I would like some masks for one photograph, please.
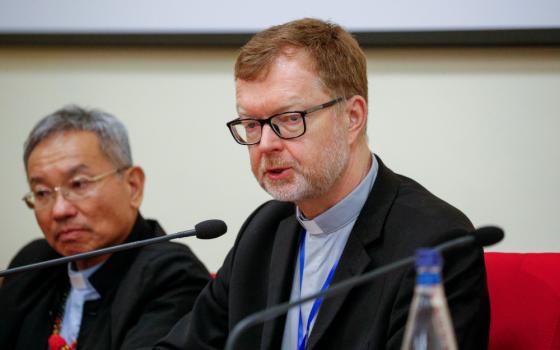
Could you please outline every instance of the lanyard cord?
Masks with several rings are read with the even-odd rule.
[[[311,325],[316,316],[323,299],[323,297],[315,299],[315,300],[311,309],[307,322],[305,334],[303,334],[303,327],[302,308],[300,304],[299,308],[298,333],[298,350],[305,350],[310,331]],[[301,299],[301,294],[303,282],[303,276],[305,261],[305,242],[306,232],[304,229],[300,242],[299,253],[300,257],[299,272],[299,296]],[[339,261],[339,259],[337,259],[331,268],[329,273],[320,291],[325,291],[329,286],[332,280],[335,271]]]

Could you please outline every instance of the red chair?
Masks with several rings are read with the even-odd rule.
[[[489,350],[560,350],[560,253],[506,253],[486,252],[485,257],[491,308],[491,324],[489,346]]]

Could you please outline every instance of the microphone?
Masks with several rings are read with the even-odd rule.
[[[365,283],[379,276],[415,262],[415,256],[409,256],[361,275],[350,278],[327,289],[293,301],[282,303],[252,314],[246,317],[237,323],[232,330],[226,342],[225,350],[233,350],[237,340],[242,333],[249,328],[256,325],[273,319],[285,313],[291,308],[302,304],[320,297],[327,298],[334,296],[354,287]],[[449,249],[470,244],[474,244],[482,247],[492,245],[502,240],[504,236],[503,230],[497,227],[490,226],[477,229],[469,234],[447,241],[431,248],[439,252]]]
[[[194,229],[179,232],[171,234],[143,240],[116,245],[92,251],[45,261],[4,270],[0,272],[0,277],[36,269],[43,268],[74,261],[90,258],[121,251],[141,247],[152,244],[170,240],[178,238],[194,236],[200,239],[212,239],[223,235],[227,230],[227,225],[223,221],[214,219],[203,221],[197,224]]]

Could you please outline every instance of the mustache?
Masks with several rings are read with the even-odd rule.
[[[269,156],[263,156],[260,161],[259,168],[260,172],[264,172],[271,168],[283,168],[290,167],[295,169],[299,169],[299,165],[296,161],[292,160],[286,160],[279,157]]]

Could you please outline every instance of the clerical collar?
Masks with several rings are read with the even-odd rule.
[[[102,266],[103,262],[83,270],[74,270],[72,263],[68,263],[68,274],[71,286],[75,289],[91,289],[95,290],[89,281],[89,277],[100,267]]]
[[[367,175],[355,189],[334,206],[311,220],[307,219],[298,207],[296,210],[296,216],[298,220],[308,233],[313,234],[330,233],[335,232],[357,218],[364,204],[368,197],[376,178],[379,166],[375,157],[372,153],[372,163]]]

